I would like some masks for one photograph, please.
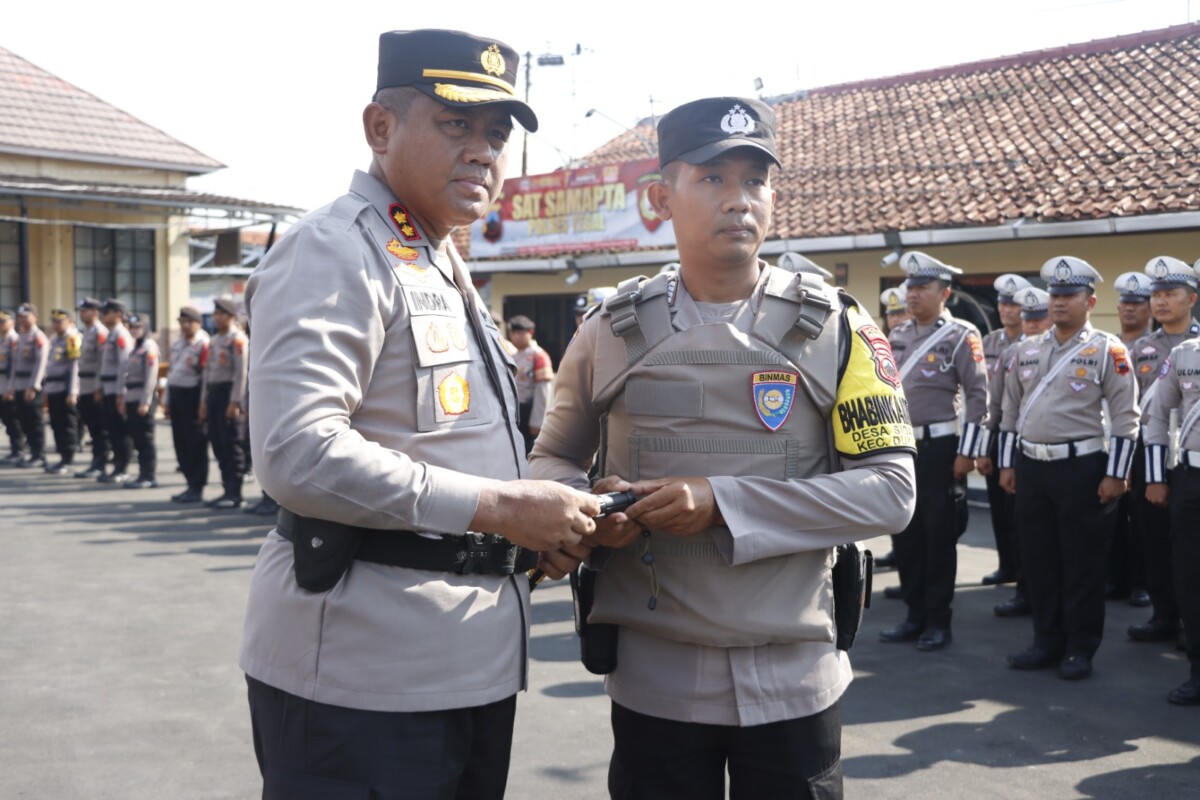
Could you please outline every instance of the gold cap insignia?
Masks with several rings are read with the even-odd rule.
[[[482,66],[487,73],[497,76],[503,75],[506,68],[506,64],[504,59],[497,44],[493,44],[482,53],[480,59]]]

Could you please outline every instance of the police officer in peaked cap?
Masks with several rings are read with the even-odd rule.
[[[250,349],[251,441],[258,482],[281,506],[278,525],[263,544],[252,579],[240,663],[247,675],[254,739],[267,797],[326,798],[337,796],[500,798],[505,792],[517,692],[527,686],[529,579],[539,551],[575,551],[601,508],[594,496],[547,481],[529,481],[510,359],[451,240],[451,231],[481,218],[501,191],[514,119],[532,132],[538,119],[516,93],[517,53],[498,41],[455,31],[417,30],[382,33],[375,96],[361,115],[371,159],[368,171],[355,173],[348,193],[309,215],[278,241],[247,282],[245,302],[254,335]],[[546,563],[551,578],[564,574]]]

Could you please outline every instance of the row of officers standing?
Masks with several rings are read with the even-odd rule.
[[[1017,583],[1016,596],[995,608],[998,616],[1032,616],[1033,638],[1029,647],[1008,657],[1010,667],[1025,670],[1056,668],[1065,680],[1088,678],[1103,633],[1106,587],[1128,578],[1109,570],[1114,537],[1122,530],[1145,552],[1145,580],[1154,609],[1150,622],[1130,627],[1129,636],[1142,642],[1174,639],[1182,627],[1191,670],[1189,679],[1167,696],[1172,703],[1200,704],[1200,459],[1200,328],[1193,318],[1200,268],[1166,256],[1152,258],[1143,271],[1126,273],[1115,281],[1121,299],[1122,337],[1094,329],[1090,320],[1100,273],[1085,261],[1069,256],[1052,258],[1040,268],[1045,291],[1016,274],[996,279],[1002,327],[983,338],[972,324],[951,316],[945,307],[958,269],[913,251],[900,260],[907,277],[902,288],[885,291],[881,297],[889,322],[889,336],[911,413],[917,445],[918,508],[906,531],[894,538],[894,559],[907,612],[904,622],[881,633],[882,642],[915,642],[918,650],[937,651],[950,643],[957,540],[965,527],[967,474],[976,468],[986,479],[1000,565],[985,584]],[[1140,330],[1131,306],[1142,308]],[[1150,312],[1160,327],[1150,331]]]
[[[143,316],[128,312],[122,301],[85,298],[78,303],[78,326],[71,310],[56,309],[51,312],[53,336],[48,338],[38,325],[37,308],[23,303],[14,314],[0,309],[0,413],[10,441],[10,453],[0,464],[20,468],[40,468],[51,474],[68,475],[135,490],[158,487],[154,425],[158,409],[171,420],[174,449],[188,488],[171,498],[178,503],[200,503],[209,477],[209,444],[220,466],[223,494],[207,503],[213,508],[237,508],[243,506],[242,485],[248,468],[246,440],[247,394],[247,336],[236,323],[237,306],[229,299],[216,299],[213,317],[217,331],[211,336],[203,329],[200,311],[184,306],[178,319],[181,335],[172,343],[165,389],[158,391],[162,353]],[[48,410],[59,462],[47,462],[44,412]],[[91,441],[90,462],[81,470],[74,464],[86,431]],[[276,509],[267,497],[255,509],[267,515]],[[129,471],[136,453],[136,474]]]

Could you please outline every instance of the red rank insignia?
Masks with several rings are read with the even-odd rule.
[[[421,238],[411,220],[410,215],[406,208],[402,205],[398,203],[393,203],[389,208],[389,215],[399,231],[402,237],[407,241],[415,241]]]

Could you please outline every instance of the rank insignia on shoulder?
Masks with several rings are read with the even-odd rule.
[[[386,245],[386,249],[397,258],[405,262],[415,262],[419,257],[419,252],[414,248],[403,245],[398,239],[393,237]]]
[[[1110,354],[1117,372],[1121,375],[1125,375],[1130,373],[1131,369],[1127,356],[1127,350],[1121,345],[1114,344],[1110,348]]]
[[[402,205],[398,203],[394,203],[389,206],[389,216],[395,224],[401,235],[407,241],[415,241],[421,238],[416,229],[406,208]]]
[[[444,413],[453,416],[458,416],[469,411],[470,396],[469,381],[455,372],[446,376],[437,387],[437,391],[439,403]]]
[[[985,355],[982,348],[982,343],[980,337],[973,332],[967,333],[967,342],[971,351],[974,362],[983,362]]]
[[[761,371],[753,374],[751,379],[754,407],[761,422],[771,431],[777,431],[787,421],[793,407],[798,380],[798,374],[790,371]]]

